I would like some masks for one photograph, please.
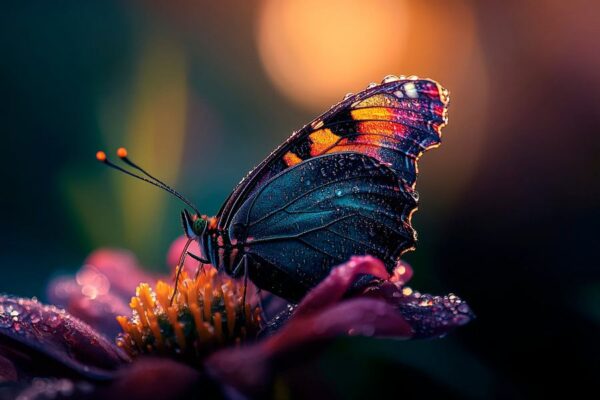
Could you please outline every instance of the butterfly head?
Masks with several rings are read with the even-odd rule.
[[[208,227],[209,223],[208,217],[201,215],[196,214],[192,216],[187,210],[181,211],[181,217],[185,235],[191,239],[197,239],[204,235]]]

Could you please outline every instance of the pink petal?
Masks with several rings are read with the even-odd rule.
[[[48,287],[47,295],[50,302],[63,308],[72,315],[77,317],[109,337],[115,336],[121,329],[116,320],[116,316],[121,315],[131,315],[131,310],[128,305],[126,296],[118,296],[110,292],[101,291],[97,286],[89,285],[81,285],[78,281],[68,277],[62,277],[53,280]],[[93,271],[94,267],[89,267],[87,271]]]
[[[127,315],[131,313],[128,304],[138,284],[142,282],[154,283],[159,277],[145,272],[140,267],[136,258],[130,252],[121,250],[101,249],[92,253],[86,260],[83,267],[79,270],[74,278],[68,277],[61,277],[54,280],[49,284],[47,294],[50,302],[65,308],[68,312],[84,321],[108,336],[113,336],[121,330],[115,319],[116,315]]]
[[[167,264],[172,273],[175,272],[175,268],[177,267],[181,254],[186,243],[188,239],[184,236],[180,236],[173,242],[168,251],[167,258]],[[190,274],[195,274],[196,271],[200,264],[199,262],[191,257],[187,256],[184,263],[184,269]],[[188,252],[196,255],[201,256],[199,245],[197,241],[193,241],[188,248]]]
[[[105,379],[112,377],[116,369],[129,359],[113,344],[86,324],[56,307],[44,305],[33,300],[3,296],[0,296],[0,347],[5,346],[10,349],[15,349],[19,348],[21,353],[29,353],[33,356],[38,355],[44,355],[73,371],[90,378]]]
[[[83,273],[92,267],[98,273],[104,276],[108,281],[110,285],[110,289],[114,294],[129,298],[133,295],[138,284],[142,282],[153,283],[160,277],[143,270],[135,256],[129,251],[109,249],[101,249],[95,251],[85,260],[84,265],[78,275]]]
[[[266,352],[260,344],[256,344],[237,348],[228,348],[212,354],[205,362],[205,368],[208,374],[215,380],[224,383],[253,398],[259,398],[264,397],[264,392],[269,385],[272,374],[274,359],[272,359],[274,354]]]
[[[210,388],[200,384],[201,380],[201,375],[198,370],[184,364],[165,358],[139,358],[136,362],[119,372],[116,379],[108,386],[100,389],[96,392],[97,398],[116,399],[189,399],[198,397],[217,398],[210,392]]]
[[[386,279],[390,276],[383,263],[379,260],[370,256],[356,256],[351,258],[348,262],[337,267],[330,272],[329,276],[308,293],[301,302],[295,312],[295,315],[299,317],[311,314],[339,301],[357,279],[361,275],[369,274],[381,279]]]
[[[13,363],[9,359],[4,357],[0,353],[0,384],[7,382],[15,382],[18,380],[18,376],[17,371]]]
[[[339,336],[348,335],[357,335],[409,339],[413,334],[412,328],[398,313],[396,309],[382,300],[359,298],[341,302],[317,312],[311,312],[300,317],[295,313],[291,320],[276,334],[257,344],[237,349],[222,350],[210,356],[206,363],[207,367],[212,375],[245,393],[257,393],[268,379],[272,370],[281,359],[286,365],[294,362],[294,357],[307,357],[320,350],[319,344]]]
[[[302,344],[307,342],[333,338],[342,335],[352,335],[386,337],[392,337],[402,339],[410,338],[413,334],[412,328],[398,312],[395,308],[380,300],[364,298],[355,298],[338,303],[319,312],[299,316],[295,313],[289,322],[280,332],[266,341],[264,345],[272,351],[277,351]]]

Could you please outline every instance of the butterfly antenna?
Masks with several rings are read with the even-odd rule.
[[[152,176],[143,169],[132,162],[127,157],[127,150],[124,148],[118,148],[117,154],[124,162],[139,171],[149,178],[146,178],[125,169],[115,164],[109,160],[105,152],[99,150],[96,154],[96,159],[108,166],[125,174],[143,181],[166,191],[176,197],[194,210],[196,214],[200,214],[197,208],[187,199],[177,191],[160,180]]]

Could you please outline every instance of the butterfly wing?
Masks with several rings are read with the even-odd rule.
[[[219,229],[227,229],[234,214],[244,201],[270,179],[279,173],[304,161],[321,155],[342,152],[354,152],[368,155],[388,165],[410,185],[414,185],[417,172],[417,161],[422,152],[439,144],[441,137],[441,130],[447,121],[448,92],[436,82],[428,79],[388,77],[380,84],[372,86],[357,94],[348,97],[295,133],[243,179],[226,201],[218,215]]]
[[[410,215],[416,207],[412,188],[399,179],[394,171],[371,157],[363,154],[342,152],[315,157],[289,168],[272,178],[246,200],[232,218],[228,233],[231,243],[244,243],[245,254],[252,264],[249,269],[250,279],[260,287],[292,300],[300,298],[309,289],[326,277],[332,267],[345,261],[353,255],[369,254],[382,259],[390,271],[400,254],[415,244],[414,231],[408,222]]]

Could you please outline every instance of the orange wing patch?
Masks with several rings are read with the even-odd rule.
[[[397,135],[401,137],[405,136],[408,130],[406,126],[396,123],[388,121],[360,121],[358,124],[358,131],[366,135],[369,133],[378,133],[379,135],[386,136],[391,139],[395,139]]]
[[[310,145],[310,153],[312,157],[318,156],[327,152],[339,142],[340,136],[336,135],[329,129],[321,129],[316,131],[309,135],[309,137],[312,143]]]
[[[294,153],[290,151],[288,151],[283,157],[283,159],[287,166],[290,167],[300,163],[303,160]]]
[[[388,121],[394,119],[394,115],[392,111],[388,108],[382,107],[372,107],[368,108],[361,108],[352,110],[351,113],[352,118],[359,121],[364,120],[384,120]]]

